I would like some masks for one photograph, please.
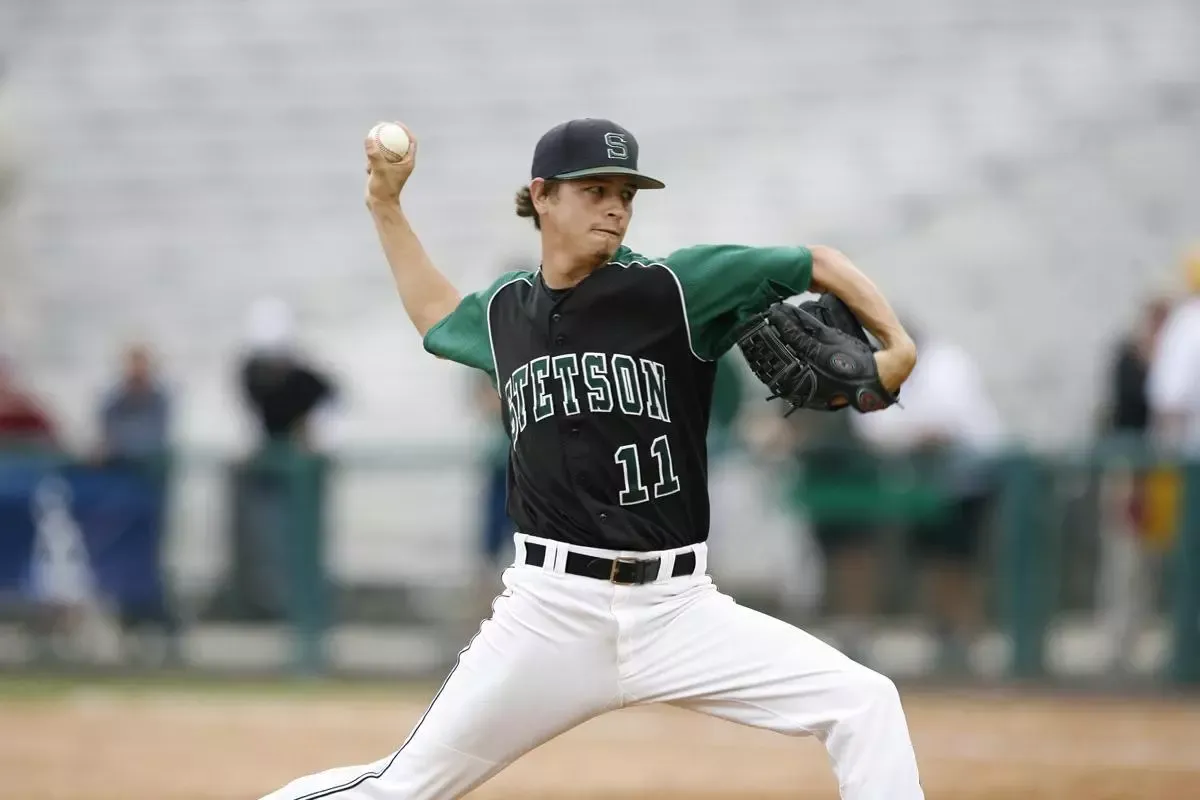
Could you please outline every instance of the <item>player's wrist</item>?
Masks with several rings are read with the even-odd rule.
[[[366,204],[370,212],[375,215],[398,214],[402,214],[398,196],[383,197],[372,194],[368,194],[366,198]]]

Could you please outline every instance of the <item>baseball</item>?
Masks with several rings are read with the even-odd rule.
[[[403,127],[394,123],[381,122],[372,129],[370,134],[379,150],[386,160],[394,162],[400,162],[407,154],[410,144],[409,138]]]

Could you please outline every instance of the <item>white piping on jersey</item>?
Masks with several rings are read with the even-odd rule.
[[[524,281],[533,286],[530,276],[517,276],[502,284],[494,291],[488,301],[485,311],[485,324],[488,332],[489,346],[493,363],[493,374],[496,378],[496,386],[498,395],[503,401],[503,384],[498,373],[498,367],[496,359],[495,350],[490,318],[490,311],[493,301],[504,288],[519,281]]]
[[[620,262],[609,262],[626,266],[638,265],[644,268],[655,267],[661,267],[669,273],[675,282],[679,293],[684,322],[687,333],[689,348],[693,356],[701,362],[711,362],[711,359],[702,358],[695,350],[692,338],[685,294],[678,276],[667,264],[659,262],[646,263],[639,260],[634,260],[625,265]]]
[[[673,279],[678,289],[683,317],[689,345],[689,350],[696,359],[702,362],[711,363],[712,359],[707,359],[699,355],[694,348],[687,307],[686,297],[680,281],[675,272],[665,263],[657,262],[644,262],[640,260],[633,260],[627,263],[616,261],[610,261],[608,265],[614,265],[626,268],[635,265],[645,268],[658,267],[664,268]],[[489,342],[493,363],[493,374],[496,374],[497,393],[503,400],[503,389],[498,372],[498,366],[496,362],[495,351],[490,319],[490,311],[492,303],[498,294],[510,284],[523,280],[533,287],[533,278],[542,272],[540,265],[538,269],[532,276],[519,276],[504,283],[495,290],[489,299],[485,312],[485,322],[488,330]]]

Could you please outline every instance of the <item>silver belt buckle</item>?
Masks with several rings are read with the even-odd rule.
[[[617,573],[620,564],[635,564],[639,563],[639,559],[627,558],[613,558],[609,578],[610,582],[619,585],[636,585],[632,582],[617,581]]]

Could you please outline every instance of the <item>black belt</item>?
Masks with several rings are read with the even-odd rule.
[[[608,559],[569,551],[565,562],[565,572],[573,575],[593,578],[623,585],[639,585],[657,580],[661,563],[661,558],[639,560],[628,558]],[[676,577],[693,574],[696,566],[696,555],[694,551],[678,553],[675,559],[671,577]],[[545,564],[546,546],[538,543],[525,542],[525,565],[541,567]]]

